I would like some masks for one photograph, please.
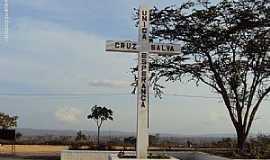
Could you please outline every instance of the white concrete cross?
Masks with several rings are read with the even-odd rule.
[[[138,42],[130,41],[111,41],[113,40],[106,41],[106,51],[119,52],[130,52],[138,54],[138,74],[137,97],[137,136],[136,151],[136,155],[138,159],[147,159],[147,153],[149,142],[148,136],[149,122],[149,54],[160,54],[158,55],[167,54],[178,54],[181,52],[180,45],[176,44],[151,43],[150,43],[149,39],[150,23],[150,9],[144,6],[141,6],[139,12],[139,37]]]

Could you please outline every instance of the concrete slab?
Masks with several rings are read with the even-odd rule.
[[[121,151],[97,151],[79,150],[63,150],[61,154],[61,160],[109,160],[110,155],[116,155]],[[231,159],[216,156],[205,153],[199,152],[195,152],[181,151],[175,152],[163,151],[165,152],[158,151],[154,151],[156,152],[151,152],[149,153],[158,154],[165,154],[171,156],[176,158],[174,159],[185,160],[229,160]],[[125,151],[126,154],[131,154],[135,155],[135,151]],[[125,159],[120,159],[123,160],[127,160]],[[127,159],[130,160],[132,159]]]
[[[168,159],[156,159],[152,158],[150,159],[144,159],[130,158],[120,158],[116,155],[118,154],[112,154],[109,156],[109,160],[178,160],[178,159],[171,156],[170,155]],[[134,156],[135,158],[135,154],[129,154],[131,155],[127,154],[129,156]]]
[[[213,155],[207,154],[207,153],[191,151],[182,151],[180,152],[164,152],[167,153],[169,155],[173,156],[181,160],[231,160],[228,158],[226,158]]]
[[[61,152],[61,160],[108,160],[109,155],[114,154],[116,154],[120,152],[118,151],[99,151],[81,150],[65,150]]]

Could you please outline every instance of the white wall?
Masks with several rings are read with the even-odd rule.
[[[65,150],[61,152],[61,160],[108,160],[110,154],[116,154],[120,152],[118,151],[94,151],[76,150]],[[132,153],[136,153],[134,152],[129,152]]]

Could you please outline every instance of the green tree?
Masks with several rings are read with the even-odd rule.
[[[202,2],[187,2],[178,7],[175,6],[167,7],[161,10],[154,8],[151,15],[152,37],[154,41],[177,42],[183,45],[182,50],[182,54],[178,56],[164,56],[154,57],[151,61],[151,78],[154,89],[158,95],[162,94],[162,87],[159,83],[161,79],[170,82],[179,82],[188,76],[189,81],[194,81],[197,85],[203,84],[213,89],[213,91],[221,96],[226,107],[232,123],[235,128],[237,135],[238,148],[243,151],[245,142],[247,138],[259,107],[263,100],[270,93],[270,7],[270,0],[241,0],[235,1],[223,0],[212,6],[207,0]]]
[[[87,139],[86,135],[83,134],[81,130],[79,132],[78,130],[75,140],[78,141],[83,141],[87,140]]]
[[[124,138],[124,143],[127,144],[135,145],[136,143],[136,138],[137,137],[132,136]]]
[[[18,140],[23,136],[22,133],[18,132],[15,134],[16,141],[17,140]]]
[[[157,145],[159,143],[160,139],[160,135],[158,134],[154,134],[156,135],[149,135],[149,145],[152,146]]]
[[[16,116],[11,116],[7,114],[3,113],[0,112],[0,127],[2,127],[2,129],[6,129],[16,127],[17,125],[17,121],[18,117]]]
[[[113,120],[113,112],[112,110],[108,108],[95,105],[91,108],[91,115],[90,113],[87,117],[88,119],[92,119],[96,122],[98,138],[98,144],[99,146],[100,138],[100,129],[104,121],[109,120]]]

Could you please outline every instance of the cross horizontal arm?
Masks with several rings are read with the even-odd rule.
[[[117,52],[122,52],[139,53],[140,51],[140,47],[138,43],[138,42],[128,40],[124,41],[117,41],[109,40],[107,41],[106,42],[106,51]],[[177,44],[163,43],[150,43],[149,46],[149,53],[153,54],[157,54],[161,55],[164,54],[169,55],[180,54],[181,52],[181,45]]]

